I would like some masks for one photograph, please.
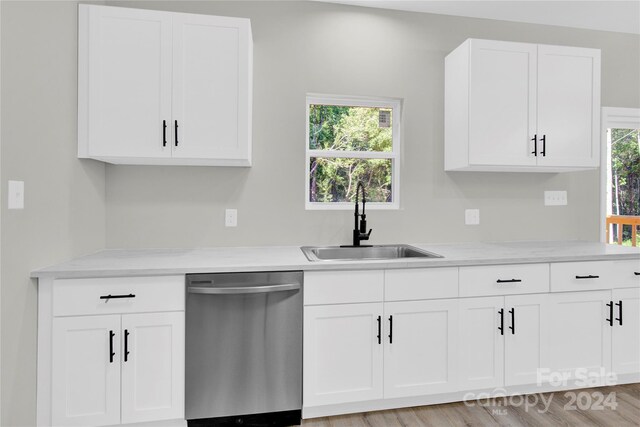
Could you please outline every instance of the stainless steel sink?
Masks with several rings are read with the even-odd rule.
[[[366,247],[342,247],[338,246],[316,247],[301,247],[301,249],[309,261],[347,261],[370,260],[389,260],[411,258],[442,258],[442,256],[437,254],[422,250],[408,245],[401,244],[397,245],[377,245]]]

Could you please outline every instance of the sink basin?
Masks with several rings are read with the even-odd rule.
[[[388,260],[412,258],[442,258],[442,256],[407,245],[402,244],[400,245],[377,245],[365,247],[342,247],[338,246],[316,247],[301,247],[301,249],[309,261],[347,261],[370,260]]]

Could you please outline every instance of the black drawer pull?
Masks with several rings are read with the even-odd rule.
[[[377,323],[378,331],[377,336],[378,344],[381,344],[381,316],[378,316],[377,319]]]
[[[500,326],[498,327],[498,331],[499,329],[501,335],[504,335],[504,310],[503,308],[499,310],[500,320]]]
[[[600,277],[596,275],[591,275],[583,276],[576,275],[575,278],[578,279],[597,279]]]
[[[613,301],[611,301],[605,305],[609,308],[609,318],[605,319],[609,324],[611,326],[613,326]]]
[[[624,325],[623,324],[623,322],[622,317],[623,319],[622,310],[622,302],[620,299],[619,302],[615,304],[619,309],[619,317],[614,320],[616,320],[618,321],[620,326]]]
[[[511,331],[513,336],[514,334],[515,336],[515,308],[511,308],[509,311],[509,312],[511,315],[511,325],[509,328]]]
[[[166,131],[167,127],[166,120],[163,120],[163,147],[166,147],[167,143],[166,136]]]
[[[390,332],[388,336],[389,340],[389,343],[392,344],[393,326],[393,317],[391,314],[389,317],[389,332]]]
[[[112,329],[109,332],[109,345],[110,359],[110,363],[113,363],[115,353],[113,350],[113,339],[115,335],[115,334]]]
[[[523,281],[520,279],[510,279],[502,280],[504,279],[499,279],[495,282],[498,283],[519,283]]]
[[[634,272],[634,275],[639,276],[640,276],[640,272]]]
[[[120,295],[114,295],[108,294],[110,295],[104,295],[99,297],[99,299],[104,299],[106,304],[110,299],[116,299],[131,298],[135,298],[136,295],[134,294]]]
[[[130,352],[128,350],[128,337],[130,334],[127,329],[125,329],[124,333],[124,362],[127,362],[128,360],[128,356]]]

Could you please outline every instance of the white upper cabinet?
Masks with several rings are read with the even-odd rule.
[[[536,164],[536,158],[530,155],[530,150],[525,142],[535,133],[535,99],[536,95],[535,84],[529,76],[536,74],[536,46],[531,44],[485,41],[486,40],[473,41],[473,48],[470,53],[473,72],[469,76],[469,111],[475,114],[469,114],[469,134],[474,136],[473,144],[469,144],[469,162],[473,164],[487,164],[529,166]]]
[[[252,47],[251,27],[248,19],[177,13],[88,5],[79,5],[79,157],[95,159],[117,164],[201,165],[251,166]]]
[[[250,160],[250,140],[251,74],[251,33],[249,20],[211,16],[183,14],[173,14],[173,95],[172,99],[173,127],[178,123],[178,140],[173,143],[173,157],[185,159],[226,159],[241,162]]]
[[[600,51],[593,49],[538,45],[538,92],[537,115],[538,138],[544,137],[543,147],[538,147],[538,164],[544,166],[596,167],[599,163],[600,85]],[[540,156],[540,148],[545,150]]]
[[[599,162],[600,50],[594,49],[539,45],[535,44],[469,39],[445,58],[445,170],[558,172],[598,167]]]

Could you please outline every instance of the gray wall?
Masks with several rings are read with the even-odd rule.
[[[2,188],[1,249],[1,369],[2,426],[35,425],[36,332],[37,312],[36,282],[29,279],[29,271],[104,247],[105,243],[105,169],[103,164],[93,161],[80,161],[76,158],[77,66],[77,7],[75,2],[9,2],[1,1],[1,119],[2,125],[0,163]],[[25,180],[25,210],[7,210],[5,191],[8,179]]]
[[[34,283],[27,278],[32,269],[103,247],[176,247],[232,245],[341,243],[348,242],[352,218],[349,212],[304,211],[304,102],[306,92],[388,96],[404,98],[404,155],[401,180],[401,211],[370,211],[373,243],[544,239],[598,239],[598,171],[561,174],[443,173],[443,57],[466,38],[475,37],[593,47],[603,49],[603,106],[640,107],[640,37],[621,34],[432,15],[421,15],[316,3],[288,2],[127,2],[125,6],[251,17],[254,36],[254,167],[247,169],[196,167],[148,167],[114,166],[76,159],[76,2],[14,3],[2,2],[2,136],[1,181],[3,191],[9,178],[26,180],[26,210],[8,212],[2,196],[2,426],[35,424],[36,295]],[[567,189],[570,205],[544,209],[541,196],[545,189]],[[226,207],[239,208],[239,228],[224,228],[222,216]],[[480,208],[481,226],[469,227],[463,224],[464,208]]]
[[[473,37],[602,48],[603,105],[631,107],[640,106],[639,36],[497,21],[388,11],[317,3],[293,2],[126,2],[127,6],[247,17],[251,18],[255,45],[254,62],[254,166],[250,169],[107,166],[107,246],[112,247],[148,247],[345,243],[349,241],[353,215],[344,211],[304,211],[305,93],[311,92],[399,97],[404,99],[404,155],[401,173],[401,211],[370,211],[368,217],[373,243],[545,239],[598,239],[598,171],[562,174],[443,173],[443,58],[468,37]],[[565,207],[543,207],[543,190],[568,190],[569,205]],[[239,228],[224,228],[224,207],[238,207]],[[464,208],[480,208],[481,226],[464,226]]]

